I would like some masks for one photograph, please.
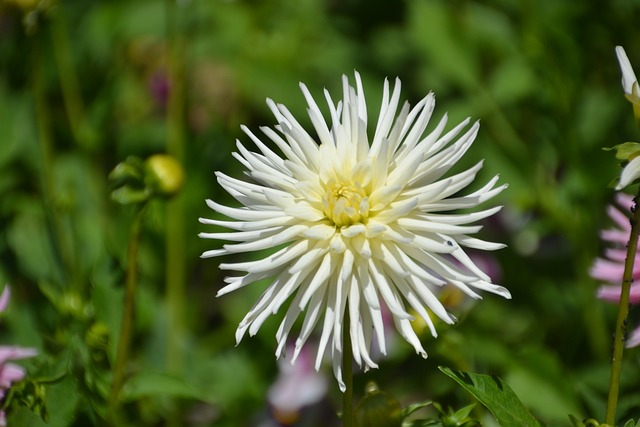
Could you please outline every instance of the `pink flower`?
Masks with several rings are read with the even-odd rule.
[[[32,348],[26,348],[14,346],[0,346],[0,399],[4,398],[7,391],[13,383],[24,378],[25,374],[24,368],[18,365],[6,362],[10,360],[16,360],[35,356],[38,352]],[[10,297],[10,287],[7,285],[0,296],[0,313],[6,310]],[[4,411],[0,411],[0,426],[6,426],[6,415]]]
[[[618,303],[621,295],[621,284],[623,277],[626,254],[626,247],[630,235],[631,227],[629,220],[629,215],[634,199],[629,195],[620,192],[616,196],[616,201],[619,207],[609,206],[607,211],[610,218],[614,221],[616,228],[603,230],[600,235],[604,241],[611,243],[613,247],[606,250],[603,258],[598,258],[594,261],[590,273],[593,278],[605,281],[612,284],[600,286],[597,292],[597,297],[608,302]],[[640,251],[635,257],[632,277],[635,283],[631,285],[630,294],[630,304],[640,304],[640,256]],[[640,345],[640,325],[627,337],[626,347],[632,347]]]
[[[306,407],[317,403],[323,399],[327,392],[328,386],[328,379],[314,369],[313,355],[309,351],[307,347],[303,347],[295,365],[283,361],[279,362],[280,373],[275,383],[270,388],[267,395],[275,420],[282,425],[292,425],[298,418],[301,410]]]

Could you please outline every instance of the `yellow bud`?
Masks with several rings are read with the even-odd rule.
[[[154,192],[166,196],[171,196],[177,193],[183,185],[184,179],[184,171],[180,163],[172,156],[164,154],[156,154],[148,158],[145,162],[145,180],[148,187]]]

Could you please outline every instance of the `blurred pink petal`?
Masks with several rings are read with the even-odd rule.
[[[306,347],[303,347],[295,364],[293,365],[283,360],[280,364],[280,373],[275,383],[270,387],[267,397],[270,404],[276,412],[284,416],[291,416],[297,413],[304,407],[318,402],[326,395],[328,387],[328,379],[314,369],[312,357]]]
[[[619,300],[621,293],[621,287],[616,285],[604,285],[599,288],[597,292],[597,297],[606,301],[617,303]],[[630,291],[630,304],[636,304],[640,303],[640,285],[632,285]]]
[[[26,348],[15,346],[0,346],[0,364],[4,364],[7,360],[15,360],[32,357],[38,354],[36,349],[30,348]]]
[[[10,360],[16,360],[35,356],[38,352],[32,348],[26,348],[15,346],[0,346],[0,399],[3,399],[7,391],[13,383],[24,378],[25,374],[25,369],[18,365],[6,362]],[[6,310],[10,299],[10,286],[6,285],[0,297],[0,312]],[[0,411],[0,427],[6,426],[6,415],[4,411]]]
[[[0,366],[0,387],[9,388],[12,383],[23,379],[25,375],[25,371],[23,367],[13,364],[9,363]]]
[[[607,210],[608,214],[618,228],[606,229],[599,234],[603,240],[614,247],[605,250],[604,258],[597,258],[591,267],[590,274],[593,278],[604,281],[610,284],[600,286],[597,292],[597,297],[607,302],[618,303],[621,295],[621,284],[624,272],[624,265],[626,258],[626,246],[628,242],[631,230],[630,219],[631,208],[633,204],[633,198],[629,195],[620,192],[616,196],[616,202],[619,207],[609,206]],[[630,304],[640,304],[640,284],[632,284],[630,291]],[[627,341],[626,346],[631,347],[640,345],[640,327],[635,329]],[[637,253],[634,260],[632,279],[636,280],[640,279],[640,254]]]
[[[10,297],[10,289],[9,285],[5,285],[4,289],[1,295],[0,296],[0,312],[2,312],[6,310]]]

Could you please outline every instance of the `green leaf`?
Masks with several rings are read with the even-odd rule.
[[[149,191],[145,188],[146,189],[138,189],[127,185],[119,188],[115,190],[111,193],[112,200],[118,203],[126,205],[127,204],[139,203],[144,201],[148,199],[150,195]]]
[[[608,151],[616,150],[616,158],[619,160],[629,160],[633,157],[636,157],[640,152],[640,143],[634,142],[627,142],[615,145],[614,147],[603,148],[603,150]]]
[[[69,376],[56,383],[46,387],[46,412],[48,415],[48,422],[44,421],[37,415],[30,410],[24,407],[17,408],[15,412],[10,414],[7,425],[14,426],[47,427],[65,427],[71,425],[74,419],[74,413],[80,396],[76,388],[75,380]]]
[[[208,400],[206,395],[189,384],[183,379],[166,373],[156,372],[140,372],[129,380],[125,385],[123,390],[122,397],[123,401],[132,401],[143,397],[165,395],[189,399],[194,399],[204,401]]]
[[[471,412],[476,405],[475,403],[467,406],[463,408],[448,416],[448,420],[455,425],[461,425],[468,422],[473,421],[468,419]]]
[[[486,375],[463,372],[444,367],[438,367],[442,372],[454,380],[481,402],[494,416],[501,426],[541,427],[543,425],[536,420],[518,398],[508,385],[498,377]]]
[[[402,409],[402,419],[406,418],[418,410],[430,405],[434,402],[431,401],[426,401],[422,402],[418,402],[410,405]]]

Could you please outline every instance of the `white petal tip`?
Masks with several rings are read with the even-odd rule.
[[[224,255],[228,253],[228,251],[224,249],[218,249],[216,250],[212,250],[203,252],[199,257],[203,259],[215,257],[222,255]]]

